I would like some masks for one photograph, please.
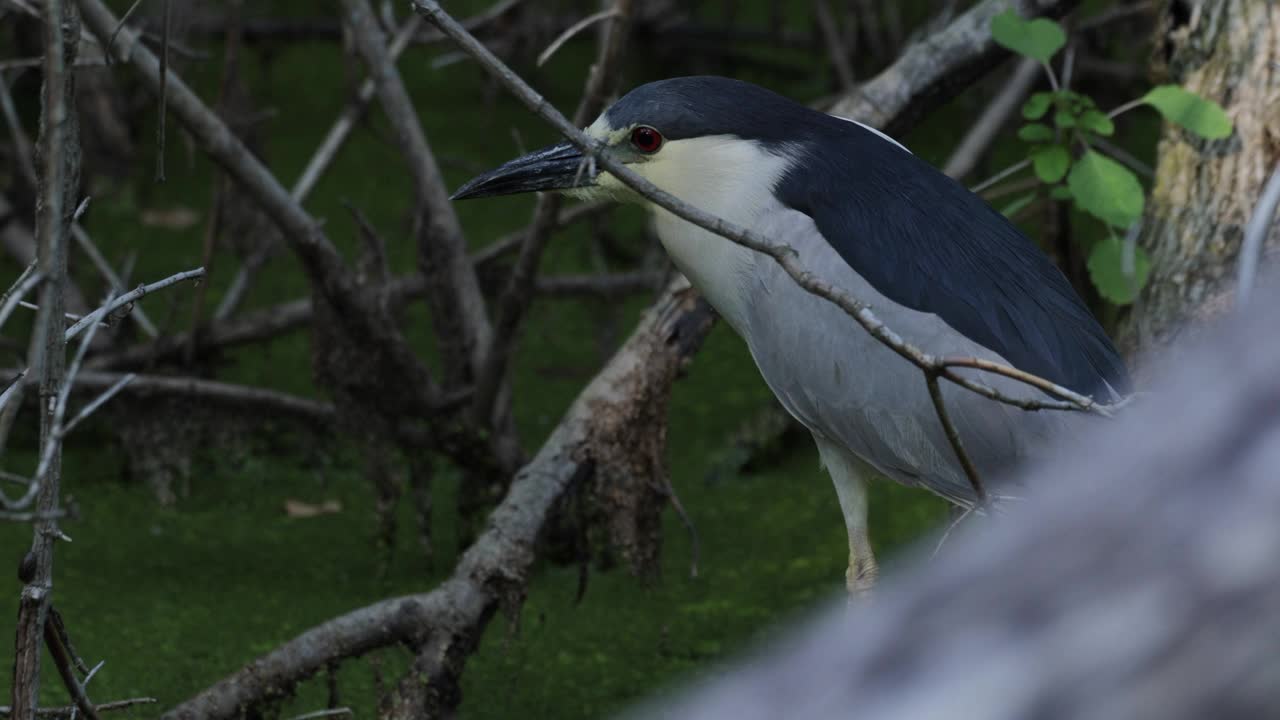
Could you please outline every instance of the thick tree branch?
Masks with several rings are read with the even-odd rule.
[[[834,115],[858,119],[896,136],[960,89],[967,86],[1010,55],[991,40],[989,29],[991,18],[1011,7],[1024,16],[1061,16],[1078,4],[1078,0],[984,0],[953,21],[942,31],[910,45],[891,66],[850,94],[837,100],[828,111]]]
[[[435,658],[443,663],[422,677],[445,703],[456,696],[456,681],[467,654],[498,607],[517,607],[523,597],[534,555],[534,546],[554,504],[583,476],[624,458],[628,449],[617,447],[611,428],[645,416],[662,423],[669,387],[710,328],[711,315],[706,305],[676,284],[645,315],[636,331],[595,379],[584,389],[537,455],[518,472],[507,495],[491,517],[488,530],[466,551],[452,578],[430,593],[386,600],[316,626],[167,713],[166,720],[218,720],[238,717],[245,710],[288,693],[296,683],[323,670],[333,660],[358,656],[383,646],[402,642],[419,649],[430,641],[443,651]],[[414,696],[413,688],[402,688],[401,697]]]
[[[58,406],[65,379],[64,293],[67,282],[68,233],[80,168],[78,128],[74,103],[75,87],[71,68],[77,55],[80,25],[75,7],[70,1],[48,0],[43,6],[44,71],[39,146],[39,191],[36,222],[37,270],[43,280],[39,293],[40,304],[27,361],[37,379],[39,396],[42,481],[36,490],[34,536],[19,578],[24,584],[19,600],[11,694],[14,720],[34,720],[39,699],[41,650],[52,590],[53,545],[61,534],[57,527],[61,465]],[[42,456],[52,453],[46,464]]]

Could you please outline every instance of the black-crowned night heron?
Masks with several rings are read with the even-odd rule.
[[[1013,366],[1108,403],[1129,389],[1126,369],[1114,346],[1056,266],[1008,220],[975,195],[876,129],[810,109],[752,84],[716,77],[688,77],[643,84],[612,105],[585,131],[649,181],[689,203],[793,248],[804,266],[824,280],[869,304],[877,316],[906,340],[933,355],[977,357]],[[565,191],[577,197],[612,196],[650,204],[661,241],[676,265],[745,341],[767,384],[789,412],[810,430],[836,487],[849,538],[848,588],[855,594],[872,586],[878,573],[867,532],[866,483],[877,473],[910,486],[924,487],[961,506],[971,508],[977,499],[939,420],[920,371],[857,326],[841,309],[799,287],[774,260],[687,222],[643,200],[610,175],[584,171],[582,153],[563,142],[514,160],[465,184],[454,198],[471,198],[534,191]],[[942,394],[968,454],[996,497],[1011,494],[1001,475],[1083,421],[1081,413],[1023,411],[945,383]],[[1010,396],[1045,397],[1009,379],[974,375]]]

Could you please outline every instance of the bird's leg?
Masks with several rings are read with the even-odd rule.
[[[866,482],[873,471],[862,461],[822,438],[816,438],[822,460],[834,483],[847,530],[849,547],[849,563],[846,575],[846,585],[852,601],[868,596],[878,577],[878,567],[873,552],[868,532]]]
[[[878,578],[878,566],[873,553],[865,523],[856,529],[848,525],[849,537],[849,565],[846,572],[846,584],[851,600],[857,600],[869,596]]]

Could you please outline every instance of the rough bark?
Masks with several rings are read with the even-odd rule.
[[[1167,0],[1163,2],[1153,58],[1157,80],[1177,83],[1222,105],[1236,126],[1233,135],[1222,141],[1205,141],[1177,127],[1166,125],[1159,147],[1159,160],[1139,242],[1152,256],[1151,278],[1121,331],[1122,345],[1131,354],[1149,355],[1169,345],[1185,327],[1219,315],[1231,306],[1236,265],[1243,229],[1266,181],[1280,159],[1280,74],[1273,68],[1280,59],[1280,6],[1268,0]],[[1265,247],[1273,251],[1280,242],[1280,232],[1274,226]]]
[[[1156,384],[1159,389],[1118,423],[1099,427],[1066,458],[1029,471],[1028,486],[1035,488],[1017,512],[963,529],[931,561],[925,552],[882,583],[871,603],[847,611],[843,603],[709,685],[679,700],[663,699],[629,717],[701,720],[955,718],[970,720],[1083,720],[1087,718],[1249,719],[1280,716],[1280,525],[1280,489],[1275,469],[1280,466],[1280,341],[1270,312],[1280,296],[1261,296],[1248,323],[1236,317],[1227,333],[1217,328],[1202,348],[1179,354],[1188,363]]]

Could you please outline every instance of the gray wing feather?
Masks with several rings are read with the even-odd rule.
[[[838,443],[895,481],[925,488],[962,505],[971,505],[975,497],[936,415],[921,371],[873,338],[838,307],[801,289],[772,259],[757,255],[751,272],[743,273],[746,318],[741,331],[767,383],[787,410],[813,432]],[[764,213],[754,229],[795,249],[802,264],[824,280],[869,304],[878,317],[906,340],[931,354],[969,356],[1005,363],[998,354],[959,333],[934,314],[918,312],[887,299],[848,266],[804,213],[780,208]],[[996,494],[1014,494],[1014,489],[1003,487],[1002,477],[1008,469],[1047,448],[1052,437],[1077,425],[1080,415],[1053,411],[1029,412],[998,403],[944,381],[942,394],[970,457]],[[973,371],[969,375],[1016,397],[1044,397],[1040,393],[1014,381]]]

